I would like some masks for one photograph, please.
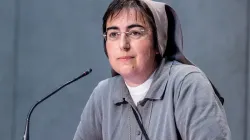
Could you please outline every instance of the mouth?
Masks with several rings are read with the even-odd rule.
[[[119,57],[118,60],[124,60],[122,61],[129,60],[130,60],[136,57],[132,56],[121,56],[123,57]]]

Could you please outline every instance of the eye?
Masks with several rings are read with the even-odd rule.
[[[141,34],[141,32],[140,31],[132,30],[131,32],[130,30],[130,35],[135,36],[140,36]]]
[[[133,38],[141,38],[139,37],[143,36],[143,30],[138,29],[134,29],[129,31],[129,36],[131,36]]]
[[[108,37],[113,38],[117,38],[119,36],[119,32],[115,31],[111,31],[113,32],[108,32]]]

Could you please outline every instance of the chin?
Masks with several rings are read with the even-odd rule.
[[[136,74],[136,71],[133,69],[123,69],[118,72],[122,77],[128,77],[132,76]]]

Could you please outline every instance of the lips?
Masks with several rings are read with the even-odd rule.
[[[132,56],[123,56],[118,58],[120,60],[129,60],[135,58]]]

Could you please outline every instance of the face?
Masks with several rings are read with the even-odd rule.
[[[123,77],[126,81],[133,81],[138,83],[143,82],[149,77],[156,68],[156,64],[155,57],[157,53],[153,46],[154,43],[151,29],[145,18],[143,18],[141,14],[132,9],[124,9],[117,15],[116,15],[111,19],[109,18],[106,24],[107,37],[106,38],[106,47],[108,58],[112,68]]]

